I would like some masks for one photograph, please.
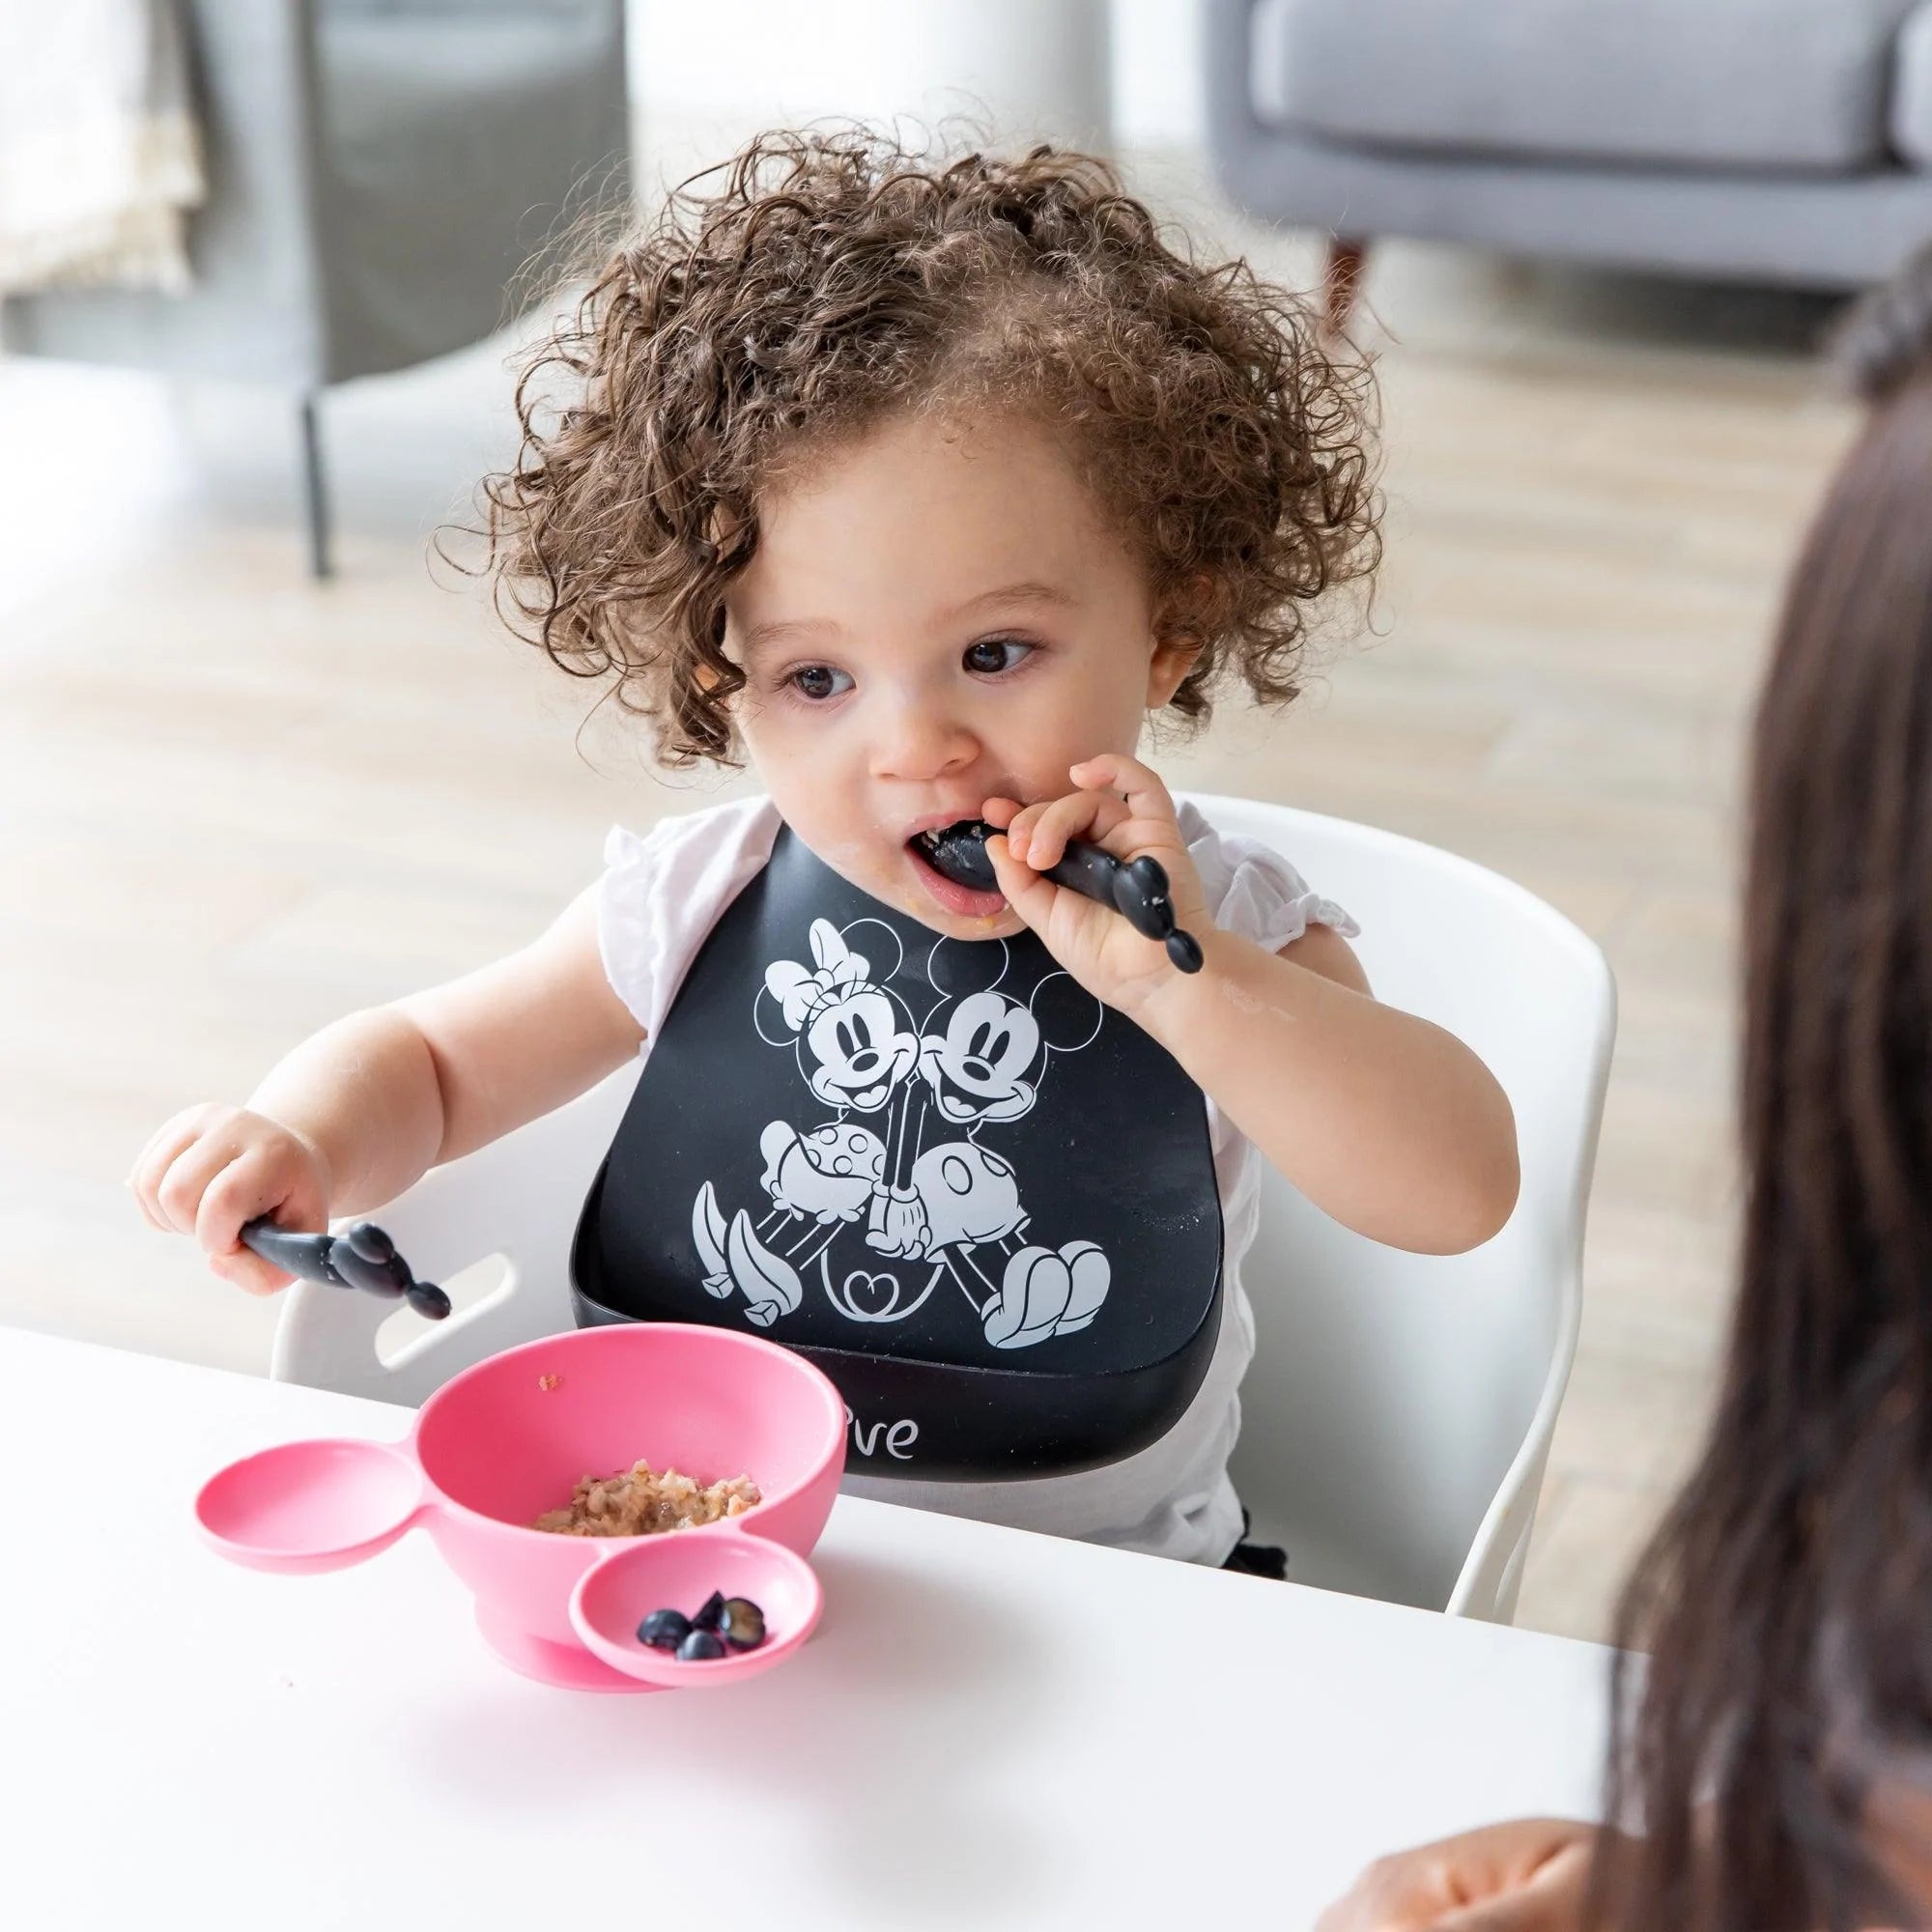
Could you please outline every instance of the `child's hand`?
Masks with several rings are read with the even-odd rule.
[[[280,1226],[295,1232],[326,1232],[332,1182],[326,1158],[310,1142],[263,1116],[230,1106],[204,1104],[176,1115],[151,1139],[128,1179],[147,1219],[159,1230],[191,1235],[205,1251],[213,1273],[252,1293],[266,1294],[284,1287],[292,1278],[239,1243],[239,1229],[259,1215],[270,1214]]]
[[[1070,839],[1085,839],[1123,861],[1150,855],[1166,869],[1177,925],[1204,940],[1208,928],[1204,895],[1165,785],[1150,768],[1127,756],[1107,754],[1072,767],[1068,776],[1079,789],[1064,798],[1024,807],[1008,798],[989,799],[982,815],[1007,835],[986,841],[1002,890],[1018,916],[1035,930],[1060,964],[1096,998],[1130,1015],[1177,972],[1160,942],[1145,938],[1119,913],[1039,875],[1061,859]]]

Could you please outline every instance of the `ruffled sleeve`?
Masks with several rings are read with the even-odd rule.
[[[597,902],[599,952],[610,983],[649,1039],[656,1034],[695,956],[724,911],[769,859],[779,821],[767,799],[740,800],[662,822],[643,837],[616,825],[607,835]]]
[[[598,894],[598,933],[600,952],[610,984],[647,1034],[653,1031],[654,988],[661,980],[666,936],[652,883],[659,873],[658,856],[664,842],[664,825],[644,838],[614,824],[607,835],[604,851],[605,869]]]
[[[1219,835],[1193,805],[1183,805],[1178,816],[1203,886],[1208,911],[1217,926],[1236,933],[1274,952],[1301,937],[1310,925],[1326,925],[1345,937],[1356,936],[1360,927],[1343,907],[1315,892],[1291,864],[1273,849],[1253,838]]]

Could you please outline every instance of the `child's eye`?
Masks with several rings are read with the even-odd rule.
[[[849,674],[827,666],[807,666],[789,673],[787,681],[800,696],[812,702],[821,702],[841,695],[852,688],[854,682]]]
[[[962,658],[966,668],[977,673],[993,674],[1012,669],[1034,650],[1034,645],[1017,639],[1003,639],[980,641],[969,646]]]

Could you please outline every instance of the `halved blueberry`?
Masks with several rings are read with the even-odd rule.
[[[723,1593],[715,1590],[701,1607],[689,1621],[694,1629],[715,1633],[720,1628],[726,1603]]]
[[[725,1601],[718,1632],[732,1650],[747,1651],[756,1648],[764,1641],[766,1634],[765,1620],[761,1609],[754,1602],[740,1597]]]
[[[639,1640],[647,1646],[675,1652],[693,1630],[691,1621],[681,1612],[673,1608],[661,1608],[651,1612],[640,1622],[637,1633]]]
[[[677,1659],[684,1662],[714,1661],[724,1658],[726,1653],[724,1641],[712,1631],[700,1628],[692,1630],[676,1650]]]

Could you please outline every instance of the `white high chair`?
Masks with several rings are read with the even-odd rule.
[[[1258,1351],[1243,1387],[1244,1427],[1233,1472],[1259,1539],[1287,1545],[1294,1580],[1502,1622],[1512,1616],[1551,1433],[1577,1348],[1584,1213],[1614,1030],[1614,986],[1602,952],[1577,928],[1525,890],[1463,859],[1385,832],[1281,806],[1208,796],[1196,801],[1218,829],[1265,840],[1362,923],[1357,949],[1378,998],[1441,1023],[1484,1057],[1514,1103],[1521,1151],[1521,1198],[1508,1226],[1483,1248],[1457,1258],[1413,1257],[1346,1232],[1269,1173],[1259,1236],[1243,1270],[1258,1327]],[[288,1291],[270,1370],[273,1378],[413,1405],[484,1355],[570,1325],[567,1261],[579,1208],[638,1077],[631,1065],[567,1106],[432,1174],[375,1214],[420,1274],[451,1286],[456,1312],[436,1325],[361,1294],[299,1282]]]

